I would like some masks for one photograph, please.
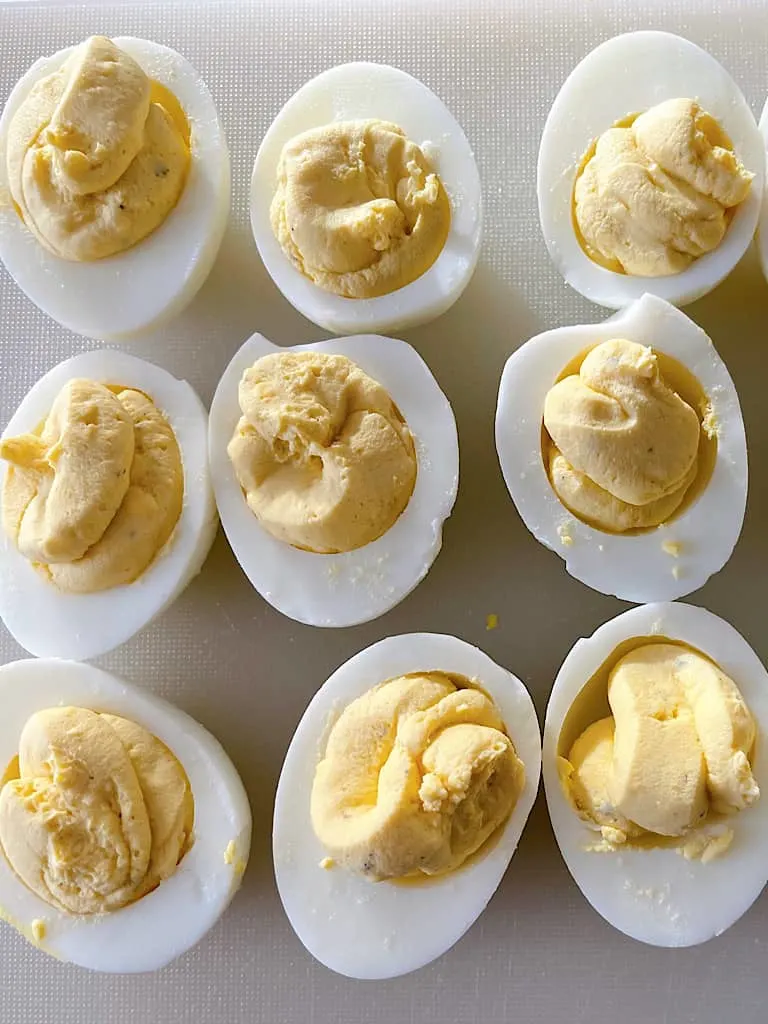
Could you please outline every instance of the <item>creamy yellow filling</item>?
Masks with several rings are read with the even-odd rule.
[[[39,242],[56,256],[75,261],[96,260],[126,250],[154,231],[173,209],[183,189],[189,165],[189,136],[179,103],[165,90],[157,90],[137,62],[108,39],[96,36],[77,47],[60,69],[36,83],[13,117],[9,129],[6,157],[10,191],[19,213]]]
[[[447,239],[451,216],[449,199],[441,182],[424,153],[398,126],[379,120],[337,122],[305,132],[289,141],[283,149],[277,171],[277,186],[270,210],[273,233],[295,267],[322,289],[350,298],[369,298],[395,291],[424,274],[438,257]]]
[[[387,391],[346,357],[315,352],[274,354],[262,358],[243,374],[238,393],[242,414],[227,450],[250,508],[271,535],[294,546],[319,553],[345,552],[372,542],[388,530],[407,506],[415,484],[417,465],[413,436]]]
[[[612,270],[638,276],[668,276],[684,270],[697,258],[717,247],[725,236],[731,211],[747,198],[753,175],[744,168],[720,124],[693,100],[680,98],[666,101],[605,131],[587,155],[578,173],[574,188],[574,221],[580,240],[590,258]]]
[[[564,505],[580,519],[605,531],[616,532],[656,526],[670,518],[683,502],[699,471],[700,415],[663,379],[656,354],[648,347],[618,338],[595,346],[583,360],[578,372],[563,377],[546,394],[543,419],[549,441],[544,454],[552,487]]]
[[[133,582],[145,571],[170,538],[182,511],[184,478],[180,451],[174,433],[164,416],[144,393],[128,389],[112,390],[92,380],[75,379],[62,389],[40,431],[0,441],[0,456],[9,462],[2,494],[3,527],[21,553],[63,591],[87,593]]]
[[[17,767],[0,791],[0,848],[18,877],[27,887],[56,909],[75,914],[91,914],[115,910],[142,897],[171,875],[191,843],[194,812],[193,798],[185,770],[170,750],[150,732],[130,720],[77,707],[57,707],[36,712],[27,722],[21,732]]]
[[[756,736],[755,722],[736,684],[706,657],[688,648],[670,643],[642,644],[623,656],[609,673],[607,694],[611,715],[590,724],[573,743],[566,757],[560,757],[560,775],[566,796],[580,815],[600,830],[607,848],[654,837],[681,839],[680,848],[690,856],[716,852],[704,834],[696,832],[698,827],[718,816],[731,815],[752,805],[760,797],[750,760]],[[713,840],[724,850],[728,844],[717,834]]]
[[[498,709],[489,697],[460,679],[432,672],[399,677],[375,686],[346,707],[330,732],[324,755],[316,769],[311,798],[311,814],[314,831],[334,862],[373,880],[441,874],[455,869],[482,847],[513,810],[524,783],[524,769],[507,734]]]

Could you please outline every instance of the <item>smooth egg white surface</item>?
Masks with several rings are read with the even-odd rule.
[[[358,979],[385,979],[405,974],[429,963],[452,947],[477,919],[496,890],[515,851],[537,794],[541,763],[540,731],[534,706],[524,684],[477,648],[449,635],[409,634],[387,638],[367,648],[342,665],[317,692],[297,727],[284,762],[276,794],[273,833],[273,848],[276,882],[289,922],[309,952],[331,970]],[[314,774],[332,724],[347,705],[376,684],[411,672],[438,671],[461,675],[477,682],[495,700],[525,771],[525,784],[513,812],[497,838],[491,838],[487,850],[453,873],[415,884],[372,882],[340,867],[321,868],[325,850],[313,832],[310,814],[310,797]]]
[[[763,192],[763,199],[757,237],[757,244],[764,276],[768,279],[768,182]],[[768,100],[767,100],[760,119],[759,126],[762,135],[764,148],[768,148]]]
[[[185,58],[166,46],[133,37],[116,37],[113,42],[136,60],[148,76],[169,89],[181,103],[191,130],[191,158],[188,177],[176,207],[156,230],[129,250],[98,261],[74,262],[62,259],[47,251],[29,231],[12,206],[0,206],[0,258],[19,287],[45,313],[71,331],[87,337],[106,340],[122,340],[159,326],[179,313],[192,300],[212,268],[224,234],[230,208],[230,164],[227,144],[211,95],[199,75]],[[37,61],[14,87],[0,118],[0,192],[8,187],[5,155],[10,121],[37,82],[58,69],[75,48],[70,47]]]
[[[297,621],[315,626],[336,627],[356,625],[378,617],[402,601],[425,576],[441,549],[443,524],[452,511],[458,487],[459,461],[457,429],[451,406],[427,366],[413,348],[403,341],[369,334],[286,348],[278,347],[256,333],[239,350],[223,374],[211,404],[209,432],[209,455],[212,479],[221,522],[233,551],[253,587],[277,610]],[[392,527],[378,539],[353,551],[337,554],[320,554],[295,548],[268,533],[249,509],[226,449],[241,415],[237,390],[244,371],[265,355],[286,351],[315,351],[346,356],[386,389],[404,417],[414,437],[418,465],[416,483],[408,505]]]
[[[3,438],[34,430],[45,420],[60,390],[75,377],[138,389],[150,397],[172,426],[180,449],[184,474],[184,497],[182,511],[171,538],[142,575],[135,582],[88,594],[65,593],[48,580],[19,552],[14,543],[0,528],[0,617],[17,642],[34,656],[86,660],[99,656],[125,642],[167,608],[201,569],[218,528],[216,510],[207,462],[207,412],[192,387],[154,364],[110,349],[83,353],[58,365],[42,377],[27,394],[2,434]],[[9,465],[0,460],[0,490]]]
[[[653,295],[646,295],[626,309],[600,324],[561,327],[535,336],[509,357],[502,374],[496,417],[496,446],[507,488],[521,518],[536,539],[565,559],[567,572],[591,588],[633,603],[673,600],[695,591],[726,564],[740,535],[746,507],[748,471],[744,425],[736,390],[726,367],[707,335],[688,316]],[[545,396],[569,362],[590,347],[617,337],[649,346],[678,360],[696,377],[709,400],[717,422],[717,453],[714,469],[705,490],[678,515],[660,527],[628,536],[599,531],[573,516],[560,501],[552,487],[542,459],[541,437]],[[672,557],[662,545],[680,544],[679,557]]]
[[[268,130],[258,150],[251,182],[251,226],[264,266],[286,299],[309,320],[336,334],[400,330],[436,318],[457,301],[474,272],[479,253],[482,219],[482,196],[479,174],[472,150],[461,127],[441,100],[427,87],[407,73],[385,65],[362,62],[333,67],[309,81],[285,104]],[[442,182],[451,201],[451,227],[443,249],[434,264],[418,279],[387,295],[368,299],[349,299],[323,290],[293,267],[271,230],[269,210],[275,190],[278,161],[285,143],[300,133],[335,121],[378,119],[395,123],[425,152]]]
[[[689,303],[713,289],[737,265],[755,234],[765,183],[765,149],[753,115],[738,85],[714,57],[685,39],[660,31],[639,31],[621,35],[604,42],[586,56],[565,81],[552,106],[543,131],[538,157],[537,188],[541,227],[551,258],[569,285],[593,302],[617,310],[649,292],[679,306]],[[581,248],[573,227],[572,196],[578,165],[591,143],[619,120],[671,98],[692,98],[722,123],[744,165],[755,175],[749,195],[736,211],[724,239],[716,249],[694,261],[685,271],[666,277],[640,277],[613,272],[592,261]]]
[[[717,936],[737,921],[757,899],[768,880],[768,763],[764,747],[768,734],[768,674],[751,647],[730,624],[702,608],[675,603],[649,605],[631,610],[605,623],[591,637],[578,640],[565,660],[554,683],[546,714],[543,750],[543,774],[548,808],[555,835],[568,869],[587,900],[607,922],[634,939],[657,946],[691,946]],[[586,682],[597,672],[619,644],[631,638],[657,635],[682,642],[708,655],[737,684],[757,723],[756,755],[752,760],[754,774],[762,792],[757,804],[726,819],[736,834],[728,851],[706,864],[685,858],[674,849],[623,849],[598,853],[587,849],[598,837],[578,816],[562,793],[557,768],[558,741],[565,717]]]
[[[92,666],[57,659],[20,661],[0,667],[0,760],[0,774],[18,753],[18,741],[25,723],[35,712],[55,706],[76,706],[129,718],[157,737],[175,754],[187,773],[194,800],[193,844],[170,877],[141,899],[115,911],[97,915],[79,915],[61,912],[40,898],[21,882],[0,850],[0,915],[46,952],[62,960],[101,972],[131,973],[157,970],[194,946],[218,920],[239,888],[250,848],[251,816],[248,799],[236,770],[218,741],[190,716],[147,691]],[[32,921],[42,921],[46,931],[42,940],[36,941],[31,934]]]

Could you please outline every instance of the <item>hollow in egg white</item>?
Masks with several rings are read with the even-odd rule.
[[[428,964],[452,947],[477,919],[496,890],[517,847],[537,793],[541,762],[540,732],[534,706],[524,684],[477,648],[449,635],[408,634],[382,640],[349,659],[320,687],[295,731],[283,765],[276,796],[273,829],[273,852],[277,885],[288,919],[307,950],[329,969],[356,979],[379,979],[399,976]],[[524,771],[524,784],[509,818],[471,859],[449,873],[424,879],[374,882],[325,860],[326,851],[314,832],[310,815],[310,799],[316,768],[330,729],[344,707],[377,684],[400,676],[434,671],[465,678],[486,692],[498,709]]]
[[[557,328],[532,338],[508,358],[502,375],[496,417],[496,446],[507,489],[522,519],[535,538],[564,559],[568,573],[594,589],[633,602],[674,600],[699,588],[728,561],[741,532],[746,505],[748,471],[746,440],[738,396],[727,369],[707,335],[688,316],[653,295],[646,295],[604,323]],[[551,485],[542,454],[542,419],[546,395],[568,365],[600,342],[621,338],[647,346],[681,363],[700,385],[708,406],[704,428],[711,430],[716,447],[711,474],[702,491],[662,526],[626,534],[601,531],[576,517],[563,505]]]
[[[384,65],[360,62],[343,65],[327,70],[305,84],[282,108],[264,137],[256,157],[251,184],[251,223],[254,237],[266,269],[284,296],[298,311],[318,325],[338,334],[400,330],[438,317],[458,299],[471,278],[478,258],[482,221],[482,199],[480,181],[473,153],[462,129],[440,99],[422,83],[401,70]],[[323,290],[292,264],[274,234],[270,219],[270,205],[275,191],[277,170],[282,148],[298,134],[333,123],[372,119],[396,124],[410,140],[418,144],[439,177],[450,198],[451,218],[447,238],[436,260],[423,274],[397,290],[372,298],[348,298]]]
[[[4,710],[0,730],[0,762],[3,774],[17,754],[20,734],[29,717],[45,709],[70,706],[118,716],[138,724],[158,739],[173,753],[187,774],[194,803],[194,821],[191,843],[173,873],[149,893],[115,911],[95,914],[74,914],[57,908],[26,887],[0,852],[0,915],[44,951],[61,960],[97,971],[116,973],[147,972],[162,967],[194,946],[222,915],[242,881],[250,847],[251,817],[247,796],[235,768],[216,739],[188,715],[144,689],[132,685],[90,665],[55,659],[19,661],[0,667],[0,701]]]
[[[543,776],[550,818],[563,859],[586,899],[609,924],[633,938],[657,946],[690,946],[712,939],[734,924],[757,899],[768,880],[765,851],[768,840],[768,764],[763,750],[768,729],[768,675],[759,658],[733,626],[704,609],[681,603],[660,603],[635,608],[605,623],[590,637],[578,640],[564,661],[554,683],[546,713],[543,749]],[[593,694],[585,691],[586,684],[606,682],[602,670],[612,665],[627,643],[637,639],[682,644],[709,657],[737,685],[756,723],[757,737],[751,762],[753,775],[762,793],[756,803],[724,819],[733,832],[731,844],[722,854],[707,862],[681,855],[681,850],[662,846],[649,847],[622,846],[608,852],[596,845],[596,834],[576,812],[563,792],[558,766],[562,733],[571,709],[582,696],[589,710]],[[579,728],[596,719],[590,715]]]
[[[172,535],[136,581],[89,593],[64,592],[45,577],[19,550],[4,530],[0,532],[0,615],[7,629],[22,647],[38,657],[57,657],[87,660],[101,655],[128,640],[170,605],[201,569],[213,541],[218,522],[206,457],[208,420],[206,411],[192,387],[154,364],[111,349],[84,353],[55,366],[32,387],[3,432],[3,438],[34,432],[47,417],[60,390],[74,378],[85,378],[109,385],[135,389],[149,397],[168,422],[178,442],[183,470],[183,504]],[[0,489],[4,484],[9,465],[0,461]]]
[[[209,454],[212,480],[222,525],[235,555],[254,588],[279,612],[310,625],[335,627],[354,625],[376,618],[403,600],[425,576],[441,548],[443,524],[450,514],[457,494],[459,466],[458,439],[452,408],[426,364],[411,346],[399,340],[372,335],[363,335],[282,349],[256,333],[241,346],[222,376],[210,407]],[[321,554],[296,547],[271,535],[259,522],[247,503],[226,449],[242,415],[237,395],[242,376],[259,358],[281,352],[313,352],[345,356],[386,389],[414,437],[417,465],[416,482],[408,504],[392,526],[379,538],[356,549],[335,554]]]
[[[176,205],[160,226],[131,248],[106,258],[87,262],[70,262],[47,251],[28,229],[10,202],[0,205],[0,258],[21,290],[47,315],[75,333],[102,340],[123,340],[156,327],[178,314],[193,298],[209,274],[222,241],[230,206],[230,165],[227,144],[211,95],[200,77],[184,57],[164,45],[131,37],[116,37],[114,43],[135,60],[149,77],[171,92],[181,105],[190,129],[190,163],[186,181]],[[10,123],[36,84],[59,69],[76,48],[70,47],[38,60],[21,78],[7,100],[0,121],[0,193],[8,190],[6,155]]]
[[[765,152],[753,115],[739,87],[715,58],[684,38],[663,32],[641,31],[624,34],[604,42],[585,57],[565,81],[552,106],[543,131],[538,157],[537,188],[541,229],[552,260],[567,282],[591,301],[616,310],[649,292],[680,307],[707,293],[731,272],[750,244],[756,228],[765,181]],[[684,97],[693,99],[722,125],[741,161],[754,176],[747,198],[736,207],[724,238],[716,248],[694,260],[687,268],[671,276],[644,277],[615,272],[593,261],[582,247],[574,229],[573,196],[578,168],[591,143],[618,122],[667,100]]]

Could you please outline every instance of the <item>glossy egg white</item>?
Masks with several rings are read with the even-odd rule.
[[[565,81],[552,106],[543,130],[538,157],[537,188],[541,229],[552,260],[569,285],[593,302],[617,310],[650,292],[680,307],[711,291],[735,267],[752,241],[757,224],[765,182],[765,150],[753,114],[737,84],[714,57],[687,40],[659,30],[626,33],[604,42],[586,56]],[[665,100],[680,97],[692,98],[719,120],[733,142],[736,152],[754,178],[749,196],[737,209],[723,241],[715,250],[701,257],[683,272],[667,277],[637,277],[613,272],[592,261],[580,246],[572,224],[572,196],[578,165],[593,140],[629,114],[642,112]]]
[[[230,163],[226,140],[212,98],[204,82],[184,57],[164,45],[131,37],[116,37],[113,42],[136,60],[148,76],[169,89],[182,105],[191,129],[191,158],[188,177],[176,207],[155,231],[132,248],[108,258],[82,263],[61,259],[48,252],[33,236],[11,206],[0,206],[0,259],[15,282],[43,312],[71,331],[94,339],[123,340],[157,327],[179,313],[194,297],[212,268],[222,240],[230,209]],[[36,61],[12,90],[0,119],[0,192],[8,186],[5,156],[8,130],[14,115],[37,82],[58,69],[76,47],[70,47]]]
[[[208,416],[193,388],[156,365],[112,349],[83,353],[59,364],[41,378],[27,394],[1,435],[5,438],[34,430],[45,420],[60,390],[74,377],[137,389],[149,396],[173,428],[180,449],[184,473],[184,497],[182,511],[171,538],[143,574],[135,582],[88,594],[67,594],[53,585],[20,553],[11,539],[0,528],[0,617],[17,642],[34,656],[87,660],[102,655],[131,638],[173,602],[202,567],[214,538],[218,522],[206,455]],[[0,460],[0,491],[9,465]]]
[[[768,279],[768,183],[763,192],[763,199],[757,236],[757,244],[764,276]],[[767,100],[760,119],[759,126],[763,141],[764,148],[768,150],[768,100]]]
[[[482,222],[482,197],[479,172],[465,133],[442,101],[426,86],[402,70],[380,64],[359,62],[333,67],[310,80],[293,95],[277,115],[259,147],[252,175],[250,205],[252,231],[264,265],[284,297],[303,315],[321,327],[338,334],[365,332],[391,332],[434,319],[456,302],[471,278],[478,260]],[[451,201],[451,226],[445,245],[435,263],[418,279],[390,294],[369,299],[350,299],[324,291],[294,268],[272,232],[269,210],[275,189],[278,161],[285,143],[302,132],[334,122],[373,118],[393,122],[421,147],[441,179]]]
[[[365,334],[284,349],[256,333],[237,352],[221,378],[211,405],[209,432],[210,469],[221,522],[233,551],[253,587],[277,610],[297,621],[315,626],[336,627],[356,625],[378,617],[402,601],[425,576],[441,549],[443,524],[452,511],[458,487],[459,461],[457,429],[451,407],[428,367],[412,347],[401,340]],[[239,420],[238,388],[243,372],[263,356],[282,351],[315,351],[346,356],[386,389],[404,417],[414,437],[418,465],[415,487],[407,507],[389,530],[378,539],[356,550],[338,554],[319,554],[295,548],[266,532],[248,506],[226,450]]]
[[[541,763],[540,731],[533,703],[523,683],[477,648],[452,636],[415,633],[387,638],[367,648],[342,665],[316,693],[297,727],[284,762],[276,794],[273,833],[273,854],[278,890],[291,925],[309,953],[333,971],[358,979],[383,979],[402,975],[430,963],[453,946],[478,918],[499,885],[515,851],[537,794]],[[326,852],[314,833],[310,815],[310,796],[315,770],[331,726],[346,706],[376,684],[407,673],[441,671],[463,676],[478,683],[495,700],[525,771],[525,785],[510,818],[485,851],[454,873],[415,884],[370,881],[340,867],[325,869],[319,865]]]
[[[558,328],[533,337],[509,357],[502,374],[496,417],[496,447],[507,488],[522,519],[535,538],[564,559],[568,573],[595,590],[637,603],[677,599],[699,588],[726,564],[740,535],[746,507],[748,473],[746,440],[738,396],[727,369],[708,336],[686,315],[661,299],[648,294],[603,323]],[[573,516],[560,501],[550,483],[542,458],[541,435],[545,396],[569,362],[589,348],[616,337],[650,346],[679,361],[697,378],[711,404],[718,427],[717,455],[714,469],[705,490],[675,518],[657,528],[630,535],[613,534],[597,530]],[[679,557],[673,557],[662,545],[679,544]]]
[[[162,741],[175,755],[186,771],[194,799],[193,843],[171,876],[143,898],[118,910],[98,915],[78,915],[60,912],[23,885],[0,850],[0,916],[51,956],[92,970],[113,973],[151,972],[169,963],[195,945],[221,917],[241,883],[250,850],[251,815],[247,796],[234,766],[217,740],[190,716],[141,687],[135,686],[91,665],[54,659],[20,661],[0,667],[0,704],[4,710],[0,722],[0,775],[18,752],[18,741],[25,723],[35,712],[57,706],[76,706],[120,716],[136,722]],[[40,941],[33,936],[32,921],[42,922],[46,933]]]
[[[554,683],[546,714],[543,749],[543,775],[548,807],[555,835],[568,869],[587,900],[607,922],[634,939],[657,946],[691,946],[716,937],[736,922],[758,898],[768,879],[768,762],[764,745],[768,736],[768,674],[753,650],[730,624],[702,608],[680,603],[637,607],[605,623],[591,637],[578,640],[565,660]],[[710,657],[737,684],[754,717],[758,731],[752,767],[762,795],[755,805],[727,819],[735,834],[729,850],[708,863],[686,859],[674,849],[624,849],[608,853],[589,851],[597,836],[575,813],[561,790],[557,767],[558,743],[565,716],[586,683],[609,658],[617,646],[628,639],[660,636],[692,646]]]

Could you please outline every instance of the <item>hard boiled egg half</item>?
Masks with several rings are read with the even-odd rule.
[[[31,388],[3,432],[3,439],[37,431],[48,416],[58,394],[72,379],[83,378],[121,389],[130,388],[148,396],[172,428],[180,451],[183,471],[183,504],[170,538],[143,573],[133,582],[90,593],[66,592],[55,585],[24,556],[4,530],[0,530],[0,615],[7,629],[22,647],[38,657],[58,657],[82,660],[94,658],[125,642],[167,608],[201,569],[213,541],[218,522],[206,455],[208,415],[193,388],[158,366],[112,349],[82,353],[54,367]],[[4,486],[9,463],[0,461],[0,490]]]
[[[757,224],[765,180],[765,150],[753,115],[739,87],[716,59],[689,41],[669,33],[638,30],[605,41],[585,57],[565,81],[552,106],[543,131],[538,158],[537,187],[541,227],[551,258],[568,283],[592,302],[618,310],[649,292],[679,306],[689,303],[713,289],[733,269],[751,243]],[[695,99],[703,110],[715,117],[728,135],[740,160],[754,176],[748,196],[736,209],[723,240],[716,248],[695,260],[687,268],[671,276],[643,277],[614,272],[593,261],[582,247],[574,229],[574,184],[580,164],[593,141],[618,122],[673,98]]]
[[[356,62],[332,68],[312,79],[288,100],[273,122],[259,147],[251,182],[251,226],[265,268],[287,300],[308,319],[333,333],[390,332],[425,322],[442,314],[458,299],[471,278],[478,259],[482,219],[482,199],[479,175],[474,156],[463,130],[441,100],[421,82],[399,69],[374,63]],[[419,146],[443,184],[450,201],[450,225],[447,238],[436,260],[421,276],[394,291],[372,298],[349,298],[326,291],[294,267],[275,236],[270,221],[270,207],[276,187],[278,165],[283,147],[298,134],[336,122],[362,121],[372,119],[393,123],[405,132],[406,137]]]
[[[458,484],[459,460],[456,425],[451,406],[427,366],[413,348],[403,341],[374,335],[362,335],[282,349],[256,333],[238,351],[223,374],[211,404],[209,438],[211,474],[221,522],[234,553],[254,588],[277,610],[298,621],[315,626],[340,627],[362,623],[382,615],[406,597],[425,576],[441,548],[443,524],[454,506]],[[266,531],[247,504],[226,449],[242,416],[237,394],[242,376],[259,358],[281,352],[315,352],[346,357],[385,388],[414,437],[417,465],[415,485],[405,509],[385,533],[364,546],[337,554],[323,554],[295,547]]]
[[[496,418],[496,446],[507,488],[523,521],[536,538],[564,559],[568,573],[594,589],[633,602],[674,600],[699,588],[726,564],[738,539],[744,518],[747,492],[747,452],[743,420],[736,390],[726,367],[706,334],[683,313],[655,296],[646,295],[601,324],[557,328],[534,337],[509,357],[502,375]],[[571,514],[553,489],[545,464],[543,414],[547,392],[566,373],[578,372],[578,363],[595,345],[613,339],[624,339],[652,348],[660,360],[662,375],[669,366],[672,386],[698,413],[702,421],[697,474],[677,512],[659,527],[614,534],[597,528]]]
[[[273,847],[276,881],[283,905],[296,934],[311,954],[328,968],[353,978],[374,979],[396,977],[428,964],[452,947],[480,915],[499,884],[511,860],[536,797],[540,771],[540,732],[533,703],[523,683],[474,647],[454,637],[431,634],[412,634],[387,638],[360,652],[337,670],[317,692],[297,728],[285,758],[276,795],[273,834]],[[524,770],[524,783],[510,816],[472,857],[454,871],[420,880],[374,881],[327,862],[325,849],[315,835],[310,815],[310,799],[317,762],[323,757],[330,729],[345,707],[375,685],[410,673],[439,672],[468,679],[495,702]]]
[[[0,850],[0,915],[51,956],[97,971],[127,973],[152,971],[162,967],[195,945],[222,915],[240,885],[249,854],[252,818],[245,790],[235,768],[216,739],[188,715],[140,687],[134,686],[93,666],[62,660],[27,660],[0,667],[0,701],[4,710],[0,730],[0,761],[4,775],[16,757],[23,728],[33,714],[52,708],[69,707],[118,716],[140,726],[170,749],[186,773],[194,805],[193,827],[187,849],[172,874],[146,895],[115,910],[101,913],[75,913],[57,908],[25,885]],[[104,835],[105,845],[114,837]]]
[[[202,79],[185,58],[167,46],[132,37],[116,37],[113,42],[135,60],[152,81],[157,101],[174,108],[174,96],[189,130],[190,163],[187,178],[177,204],[159,227],[131,248],[107,258],[78,263],[52,255],[37,241],[10,203],[0,204],[0,258],[19,287],[42,311],[73,332],[95,339],[121,340],[156,327],[179,313],[193,298],[209,274],[221,244],[230,208],[230,165],[227,144],[212,97]],[[8,190],[6,155],[8,132],[12,119],[37,83],[60,69],[76,48],[70,47],[36,61],[15,86],[0,117],[0,194]]]
[[[543,750],[543,772],[548,808],[559,847],[568,868],[585,897],[612,926],[637,940],[659,946],[691,946],[719,935],[736,922],[758,898],[768,879],[768,864],[765,853],[768,842],[768,767],[764,747],[768,726],[768,674],[752,649],[732,626],[706,610],[681,603],[648,605],[630,610],[601,626],[591,637],[579,640],[566,658],[555,680],[546,714]],[[687,859],[678,848],[663,846],[641,848],[630,844],[607,852],[596,848],[596,833],[578,816],[562,790],[557,761],[586,726],[605,714],[607,677],[612,666],[638,642],[655,640],[683,645],[707,656],[737,685],[756,723],[757,737],[751,762],[752,772],[763,794],[757,802],[725,819],[734,833],[730,846],[712,860]]]
[[[763,200],[757,238],[759,254],[764,274],[768,280],[768,186],[763,192]],[[759,127],[762,134],[764,148],[768,150],[768,101],[766,101],[760,120]]]

